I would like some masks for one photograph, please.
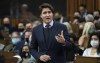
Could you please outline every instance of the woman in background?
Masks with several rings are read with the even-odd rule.
[[[18,63],[36,63],[36,62],[35,58],[31,55],[30,49],[28,45],[24,45],[21,50],[20,53],[20,55],[21,59],[20,57]]]
[[[90,35],[96,31],[94,23],[90,22],[86,22],[83,30],[82,36],[79,38],[78,43],[81,49],[84,50],[86,48],[87,48],[90,36]]]
[[[90,43],[91,47],[84,50],[86,51],[83,52],[83,56],[90,57],[100,57],[100,35],[97,33],[93,33],[92,35],[91,33],[90,39]]]

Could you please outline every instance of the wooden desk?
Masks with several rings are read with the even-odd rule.
[[[100,57],[86,57],[80,56],[76,56],[76,58],[75,63],[100,63]]]
[[[1,52],[2,58],[3,58],[5,63],[17,63],[17,59],[13,57],[15,54],[14,52]]]

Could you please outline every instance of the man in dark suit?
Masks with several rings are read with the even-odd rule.
[[[40,11],[40,17],[42,18],[43,22],[43,23],[34,28],[32,32],[32,40],[30,48],[31,46],[31,52],[34,57],[38,60],[39,60],[39,63],[66,63],[66,57],[64,48],[68,47],[72,47],[71,46],[69,42],[69,37],[68,32],[65,25],[58,23],[54,22],[53,20],[53,16],[54,12],[53,8],[50,4],[46,3],[45,3],[41,5],[40,5],[39,9]]]

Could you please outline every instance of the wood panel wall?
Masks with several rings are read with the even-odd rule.
[[[71,21],[73,19],[73,15],[75,11],[78,11],[80,3],[81,4],[85,4],[87,8],[87,9],[89,12],[93,12],[95,10],[100,10],[100,0],[67,0],[67,18],[68,16]]]
[[[66,13],[68,14],[66,14],[70,21],[71,20],[73,19],[73,15],[75,11],[78,11],[80,3],[81,4],[86,4],[87,8],[87,9],[89,12],[93,12],[95,10],[100,10],[100,0],[66,0],[67,2],[66,3],[67,9]],[[19,21],[20,23],[19,19],[12,19],[11,23],[16,26]],[[0,18],[0,26],[2,24],[2,20]]]

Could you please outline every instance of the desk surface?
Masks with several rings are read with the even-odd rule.
[[[86,57],[80,56],[76,56],[76,58],[75,63],[100,63],[100,57]]]
[[[5,63],[16,63],[17,61],[17,59],[13,57],[15,54],[14,52],[1,52],[0,55],[2,55],[2,57],[5,61]]]

